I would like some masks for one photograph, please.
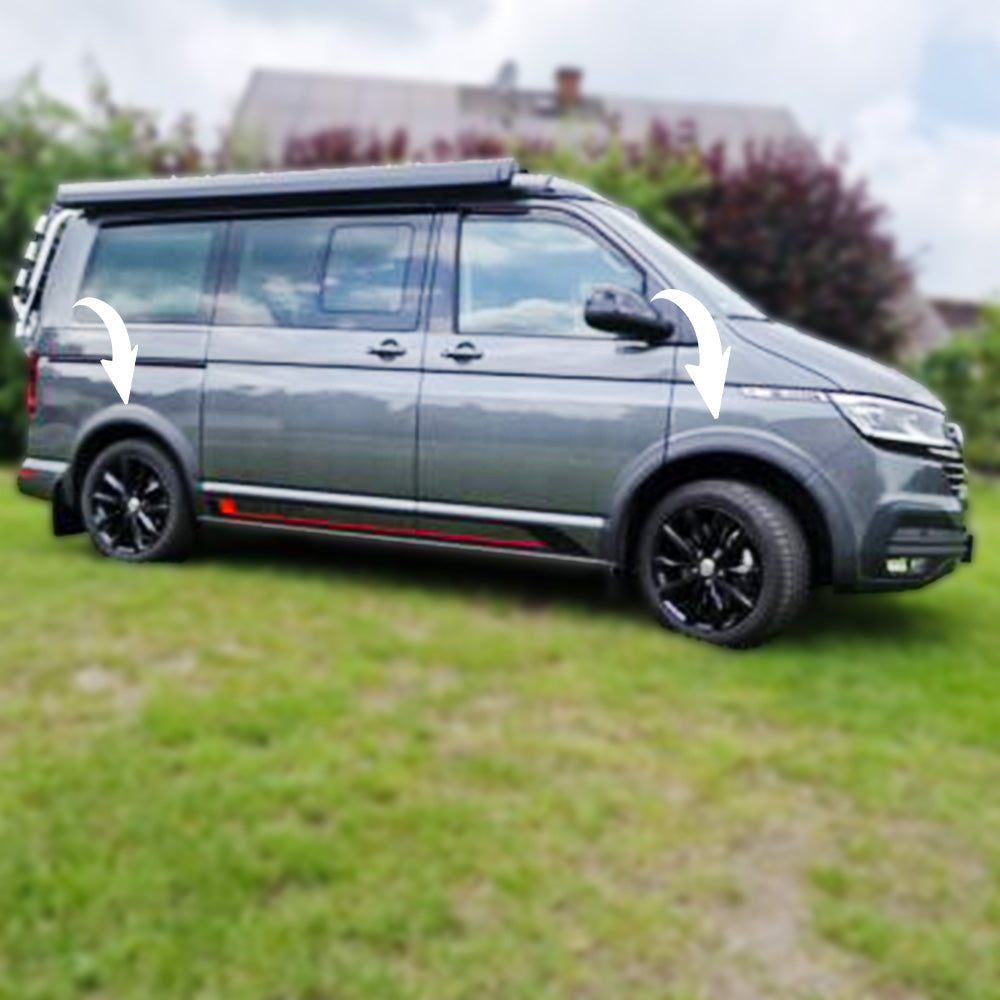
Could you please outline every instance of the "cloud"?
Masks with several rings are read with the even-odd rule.
[[[858,114],[850,129],[848,141],[855,172],[868,176],[893,211],[892,224],[904,248],[913,255],[923,287],[933,292],[981,297],[1000,297],[1000,200],[997,196],[997,179],[1000,175],[1000,132],[945,125],[928,134],[919,124],[919,110],[910,99],[900,96],[875,104]]]
[[[405,0],[366,0],[362,3],[351,0],[286,0],[280,7],[281,18],[287,21],[299,21],[335,23],[351,28],[356,27],[383,37],[391,33],[422,36],[428,31],[450,26],[465,28],[480,22],[485,18],[491,7],[489,0],[423,0],[418,4]],[[222,0],[222,9],[238,17],[249,16],[273,21],[275,6],[270,0]]]

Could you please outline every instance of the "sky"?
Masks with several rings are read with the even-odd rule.
[[[866,179],[875,197],[889,208],[889,226],[905,255],[915,263],[921,288],[930,295],[1000,299],[1000,2],[996,0],[663,0],[545,0],[300,0],[173,0],[167,5],[123,0],[48,0],[10,6],[0,38],[0,73],[7,81],[38,68],[47,89],[78,102],[85,92],[88,66],[99,66],[118,101],[159,110],[166,121],[186,111],[194,114],[208,136],[228,121],[251,70],[258,66],[487,83],[508,58],[516,61],[522,86],[549,86],[556,65],[580,65],[585,89],[600,93],[786,106],[823,150],[846,150],[850,173]]]

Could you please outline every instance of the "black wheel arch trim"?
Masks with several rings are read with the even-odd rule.
[[[727,466],[733,467],[728,477],[756,481],[743,471],[754,467],[765,474],[769,471],[793,482],[812,502],[824,522],[820,527],[830,547],[829,572],[833,583],[854,581],[859,571],[861,540],[857,538],[845,501],[835,484],[810,455],[791,446],[782,439],[765,432],[740,431],[727,427],[719,431],[710,428],[673,440],[664,449],[648,449],[620,481],[614,493],[603,541],[601,557],[619,567],[627,566],[630,547],[636,527],[635,513],[645,510],[647,498],[662,495],[664,489],[702,477],[692,472],[702,466],[706,477],[727,479]]]
[[[131,436],[137,436],[158,443],[176,462],[187,491],[192,510],[201,514],[200,494],[198,488],[198,460],[195,447],[174,423],[152,409],[136,404],[117,404],[95,414],[82,425],[74,441],[63,487],[66,502],[76,509],[79,505],[79,492],[86,465],[103,446]]]

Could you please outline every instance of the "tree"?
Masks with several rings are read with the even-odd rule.
[[[624,144],[614,139],[577,151],[545,146],[520,145],[515,151],[521,162],[529,169],[542,173],[553,173],[579,182],[614,201],[632,208],[653,228],[682,247],[691,249],[696,241],[696,232],[677,209],[677,205],[703,191],[710,178],[696,149],[664,146],[661,131],[653,129],[645,142]]]
[[[797,145],[749,147],[740,161],[731,163],[720,148],[710,151],[703,160],[711,182],[675,202],[677,210],[696,234],[695,252],[701,261],[770,313],[831,340],[890,360],[897,354],[905,335],[894,316],[893,305],[913,279],[909,267],[902,261],[885,227],[885,210],[871,199],[864,183],[848,181],[843,160],[824,161],[811,149]]]
[[[363,134],[350,126],[323,130],[307,136],[289,140],[284,150],[282,165],[288,169],[300,169],[401,163],[408,161],[439,161],[461,159],[498,157],[508,154],[508,149],[501,140],[472,133],[462,135],[456,140],[437,139],[427,150],[411,148],[409,137],[405,129],[395,129],[386,140],[375,134]]]
[[[1000,471],[1000,304],[984,308],[978,329],[959,334],[932,352],[917,365],[914,374],[946,403],[949,414],[962,426],[966,436],[966,458],[973,466],[995,473]]]

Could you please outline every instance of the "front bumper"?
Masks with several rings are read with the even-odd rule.
[[[914,589],[938,580],[972,558],[974,542],[967,525],[967,481],[960,448],[918,448],[878,445],[859,437],[830,464],[841,486],[841,497],[853,525],[853,555],[849,559],[846,545],[840,549],[841,560],[836,561],[836,537],[834,586],[841,591],[882,591]]]
[[[956,510],[949,498],[934,504],[934,497],[922,497],[892,502],[879,509],[869,529],[862,549],[862,573],[855,589],[865,591],[914,589],[924,586],[952,572],[959,564],[972,562],[974,538],[965,525],[964,508]]]

